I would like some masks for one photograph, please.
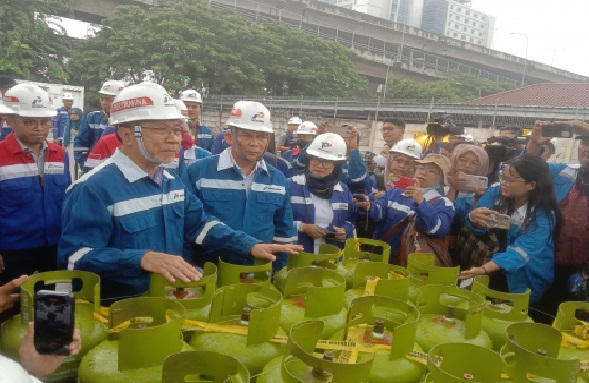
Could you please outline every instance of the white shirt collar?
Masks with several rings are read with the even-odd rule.
[[[528,205],[528,203],[526,203],[514,211],[514,212],[511,216],[511,223],[521,227],[523,224],[526,217]]]
[[[218,171],[229,169],[234,167],[234,166],[238,169],[240,169],[232,156],[231,151],[231,147],[227,147],[219,156],[219,160],[217,168]],[[268,173],[265,161],[263,160],[258,161],[256,165],[256,170],[261,169]]]
[[[148,172],[147,172],[142,169],[126,155],[121,152],[119,147],[117,148],[111,158],[113,163],[117,166],[122,173],[125,178],[130,182],[134,182],[138,180],[149,176]],[[164,177],[168,179],[175,179],[166,169],[163,172]]]

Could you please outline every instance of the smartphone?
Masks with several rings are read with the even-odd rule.
[[[366,200],[366,195],[364,194],[353,194],[353,198],[357,200],[358,202],[362,202]]]
[[[34,346],[38,353],[42,355],[61,355],[66,356],[70,355],[69,348],[69,344],[72,342],[74,330],[74,297],[72,292],[58,291],[40,290],[35,293],[34,300]]]
[[[348,126],[340,126],[338,127],[329,127],[329,132],[332,133],[339,135],[344,138],[346,138],[350,136],[353,130],[352,127]]]
[[[488,223],[491,228],[495,228],[509,230],[511,221],[511,217],[509,215],[496,213],[491,215],[491,218],[498,220],[498,222],[494,222],[488,221]]]
[[[415,182],[414,179],[406,177],[400,176],[398,180],[393,182],[394,187],[402,190],[406,190],[406,188],[410,186],[414,186]]]
[[[479,176],[463,175],[462,177],[466,179],[467,183],[466,188],[462,189],[468,191],[473,191],[477,189],[483,188],[487,188],[488,186],[488,179],[487,177]]]
[[[327,231],[325,237],[325,239],[332,240],[334,240],[336,238],[336,234],[338,233],[334,232]]]
[[[572,138],[574,135],[574,127],[570,125],[562,124],[557,124],[553,125],[542,125],[542,136],[547,137],[568,138]]]

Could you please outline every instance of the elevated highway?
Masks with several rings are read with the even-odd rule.
[[[372,83],[383,83],[387,73],[402,73],[423,80],[444,77],[451,71],[457,71],[496,81],[519,85],[525,59],[502,52],[427,32],[328,4],[317,0],[209,0],[209,6],[219,9],[235,11],[256,21],[270,19],[290,24],[308,33],[339,42],[358,52],[359,56],[354,65],[358,73],[367,76]],[[114,14],[114,8],[119,5],[137,5],[145,7],[160,6],[165,4],[167,0],[69,0],[77,19],[96,23]],[[546,82],[578,83],[589,82],[589,78],[533,61],[527,61],[526,84]]]

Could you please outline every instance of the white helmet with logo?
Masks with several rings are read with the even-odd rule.
[[[200,93],[194,90],[184,90],[180,95],[180,100],[184,102],[196,102],[202,104],[203,102],[202,97]]]
[[[295,133],[298,135],[311,135],[316,136],[317,134],[318,128],[313,122],[309,121],[304,121],[298,128]]]
[[[99,91],[99,94],[103,95],[107,95],[116,96],[125,88],[125,83],[124,83],[120,81],[108,81],[104,83]]]
[[[14,86],[7,91],[3,98],[5,105],[12,110],[13,113],[21,117],[38,118],[47,118],[56,116],[57,113],[51,102],[50,98],[47,92],[35,85],[26,83]]]
[[[412,139],[404,139],[391,147],[389,150],[389,153],[398,153],[406,155],[418,160],[421,158],[422,152],[422,148],[416,140]]]
[[[300,126],[303,122],[299,117],[293,117],[288,120],[287,125],[298,125]]]
[[[307,154],[322,159],[332,161],[346,161],[347,146],[343,138],[339,135],[332,133],[326,133],[316,137],[312,142],[307,149]]]
[[[180,100],[174,100],[175,102],[176,107],[177,111],[181,113],[184,117],[186,119],[188,119],[188,110],[184,102]]]
[[[68,92],[64,92],[62,96],[62,100],[65,100],[74,101],[74,97],[72,93]]]
[[[111,124],[117,125],[128,122],[147,120],[168,120],[181,119],[186,118],[177,110],[175,101],[166,91],[161,85],[146,82],[127,87],[117,96],[111,106]]]
[[[230,127],[234,127],[247,130],[258,131],[269,133],[273,133],[271,114],[267,108],[261,103],[253,101],[239,101],[234,104],[228,120],[227,121],[226,125]]]

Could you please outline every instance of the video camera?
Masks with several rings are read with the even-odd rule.
[[[464,127],[457,127],[451,117],[449,113],[442,113],[430,119],[427,123],[426,131],[428,135],[433,136],[461,135],[465,134]]]
[[[530,138],[526,136],[521,136],[513,138],[498,136],[494,136],[487,139],[487,144],[485,148],[491,162],[505,162],[515,157],[521,150],[516,147],[518,145],[526,145]]]

